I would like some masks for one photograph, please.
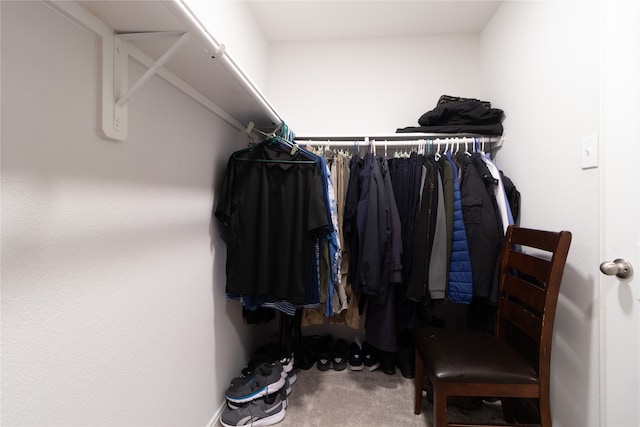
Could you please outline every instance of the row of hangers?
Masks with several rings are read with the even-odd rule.
[[[384,146],[384,156],[388,157],[389,147],[400,146],[411,147],[410,151],[394,149],[393,154],[395,158],[410,157],[412,153],[426,155],[433,152],[437,160],[446,153],[457,154],[463,149],[465,154],[469,155],[473,152],[485,152],[485,141],[484,137],[465,136],[463,137],[427,138],[410,141],[404,140],[378,140],[365,138],[364,143],[370,153],[377,155],[376,147]],[[344,140],[336,141],[295,141],[295,134],[283,120],[274,131],[267,133],[255,128],[254,123],[250,122],[246,129],[248,135],[257,134],[261,140],[259,144],[266,143],[274,144],[286,151],[292,156],[299,152],[310,162],[315,161],[314,156],[322,156],[334,146],[349,146],[353,142]],[[302,160],[269,160],[242,158],[241,153],[252,150],[257,144],[253,143],[248,149],[237,152],[234,156],[240,160],[247,160],[284,163],[298,163]],[[353,143],[353,153],[349,153],[348,149],[332,150],[334,152],[348,157],[360,150],[360,141],[356,139]],[[317,148],[312,150],[309,146],[316,146]],[[468,149],[471,144],[471,153]],[[307,146],[306,150],[301,144]]]
[[[272,132],[266,133],[256,128],[251,121],[245,130],[248,135],[258,134],[261,140],[258,144],[251,143],[248,148],[236,152],[232,155],[236,160],[249,161],[267,163],[289,163],[293,164],[306,163],[316,163],[317,155],[306,150],[295,142],[295,134],[283,120],[280,125]],[[260,144],[272,144],[289,153],[292,157],[298,153],[308,160],[273,160],[241,157],[242,155],[253,150]]]
[[[485,143],[482,137],[451,137],[442,139],[424,139],[412,141],[394,141],[382,140],[384,141],[373,140],[365,141],[365,145],[371,154],[377,155],[377,147],[384,147],[384,156],[388,157],[390,147],[398,146],[411,147],[407,150],[397,149],[392,150],[395,158],[408,157],[413,153],[426,155],[433,152],[437,157],[446,153],[457,154],[462,150],[469,155],[473,152],[485,152],[484,147]],[[299,142],[309,147],[318,147],[313,151],[321,155],[330,150],[348,156],[353,154],[358,152],[361,146],[359,141],[353,141],[353,153],[345,149],[336,150],[331,148],[337,145],[347,146],[352,144],[348,141],[334,141],[328,140],[327,142],[321,141],[317,141]],[[471,153],[468,147],[471,145]]]

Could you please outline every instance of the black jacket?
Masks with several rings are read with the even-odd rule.
[[[484,298],[495,301],[497,294],[497,282],[495,275],[503,235],[502,230],[502,225],[498,217],[497,204],[492,186],[496,185],[481,157],[481,153],[475,153],[470,156],[461,153],[457,156],[462,168],[461,189],[461,195],[463,211],[463,216],[471,261],[474,297]]]

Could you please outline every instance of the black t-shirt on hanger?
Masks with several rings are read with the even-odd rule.
[[[215,215],[229,228],[230,233],[227,245],[227,277],[226,292],[245,295],[267,295],[299,305],[305,304],[305,288],[311,277],[315,237],[326,234],[331,228],[327,215],[323,183],[318,163],[298,154],[293,156],[270,144],[260,144],[251,150],[244,151],[241,156],[232,155],[228,163]]]

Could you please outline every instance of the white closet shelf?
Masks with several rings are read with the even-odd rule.
[[[282,121],[268,101],[247,75],[236,65],[222,43],[218,43],[181,0],[161,1],[72,1],[42,0],[47,4],[79,25],[97,36],[99,49],[99,106],[98,129],[103,136],[116,140],[125,140],[127,136],[127,103],[152,75],[158,75],[218,115],[239,130],[243,130],[250,121],[264,127],[279,125]],[[148,68],[145,74],[129,89],[127,73],[129,56]]]

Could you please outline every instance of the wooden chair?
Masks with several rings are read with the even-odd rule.
[[[501,399],[505,420],[513,424],[515,398],[523,398],[534,403],[536,420],[542,427],[551,427],[550,396],[550,363],[553,327],[559,289],[571,240],[571,233],[567,231],[553,232],[528,229],[510,226],[505,235],[499,266],[499,289],[495,335],[463,330],[440,328],[422,328],[414,330],[414,339],[416,359],[414,413],[420,414],[421,410],[425,376],[430,380],[433,392],[434,427],[447,426],[447,401],[450,396],[469,396]]]

